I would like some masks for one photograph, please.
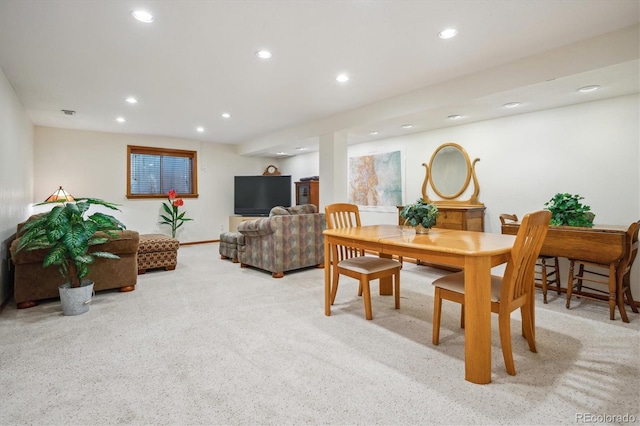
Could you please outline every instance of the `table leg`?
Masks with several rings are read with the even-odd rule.
[[[330,317],[331,313],[330,291],[331,287],[331,255],[330,244],[326,235],[324,241],[324,267],[325,289],[325,315]]]
[[[393,283],[392,278],[390,275],[389,277],[385,277],[380,279],[380,295],[393,295]],[[381,258],[392,258],[392,255],[391,255],[380,253],[379,256]]]
[[[491,382],[491,329],[490,276],[491,270],[490,257],[465,257],[465,379],[475,384],[486,384]]]
[[[617,303],[616,290],[616,269],[613,263],[609,267],[609,300],[610,316],[610,320],[615,320],[615,308]]]

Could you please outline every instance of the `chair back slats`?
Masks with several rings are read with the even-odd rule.
[[[327,222],[327,229],[337,229],[355,227],[361,226],[359,211],[357,205],[346,203],[336,203],[325,206],[325,215]],[[355,247],[344,246],[334,246],[333,252],[338,262],[347,259],[364,255],[364,250],[353,248]]]
[[[336,204],[331,204],[325,207],[325,214],[327,221],[327,229],[334,229],[354,227],[360,226],[360,222],[359,211],[357,205],[346,203],[334,203]]]
[[[549,285],[555,285],[557,293],[560,296],[560,289],[561,285],[558,258],[555,256],[547,256],[543,255],[538,257],[534,270],[534,284],[537,286],[542,288],[543,298],[543,302],[547,304],[547,290]],[[509,223],[518,222],[518,218],[516,214],[501,214],[499,218],[502,225]],[[551,262],[548,265],[547,262]]]
[[[335,256],[338,262],[355,257],[363,255],[360,249],[358,249],[351,247],[339,245],[333,245]]]
[[[551,214],[547,209],[533,213],[527,214],[523,219],[518,231],[510,257],[505,270],[501,292],[501,305],[499,309],[512,310],[509,306],[512,302],[520,298],[533,291],[534,277],[534,268],[550,223]]]

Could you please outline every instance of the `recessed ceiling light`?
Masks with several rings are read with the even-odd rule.
[[[517,107],[521,105],[521,103],[519,102],[511,102],[504,104],[504,107],[511,108]]]
[[[126,97],[126,102],[130,103],[131,104],[135,104],[139,101],[136,98],[132,97],[128,97],[127,99]]]
[[[578,89],[579,92],[584,93],[595,91],[599,89],[601,87],[598,85],[588,85],[590,86],[585,86]]]
[[[144,23],[151,23],[155,20],[152,14],[144,10],[135,10],[131,12],[132,16],[137,20]]]
[[[368,134],[373,135],[377,135],[380,133],[377,131],[372,131]]]
[[[442,39],[449,39],[455,37],[458,33],[457,29],[449,28],[444,30],[443,30],[438,33],[438,37]]]
[[[298,147],[294,149],[296,149],[296,150],[300,151],[304,151],[308,148],[302,147]]]
[[[255,55],[259,58],[262,59],[269,59],[272,57],[272,53],[270,51],[264,50],[260,50],[256,52],[255,51]]]
[[[455,114],[453,115],[448,116],[448,119],[453,120],[458,120],[462,118],[462,116],[460,115]]]
[[[412,128],[413,128],[413,125],[411,124],[405,124],[400,127],[407,129]]]
[[[202,126],[196,128],[197,132],[201,132],[200,133],[204,132],[205,128],[204,130],[204,127],[200,127]]]
[[[336,78],[337,81],[343,83],[349,81],[349,77],[347,74],[343,73],[340,74],[336,76]]]
[[[277,155],[287,155],[286,152],[281,152],[283,151],[279,152],[278,151]]]
[[[222,113],[221,116],[222,118],[229,119],[231,116],[231,114],[226,112],[224,113]]]
[[[125,118],[121,117],[117,117],[116,120],[117,122],[122,123],[126,122]]]

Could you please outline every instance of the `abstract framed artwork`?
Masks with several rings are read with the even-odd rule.
[[[349,181],[348,196],[349,202],[360,206],[381,207],[395,207],[403,203],[403,184],[402,151],[398,150],[387,152],[349,157],[348,165]]]

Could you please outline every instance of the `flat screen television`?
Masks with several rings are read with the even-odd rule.
[[[271,209],[275,206],[281,206],[288,207],[291,205],[292,193],[292,187],[291,176],[281,176],[257,175],[255,176],[235,176],[234,187],[234,214],[245,216],[268,216]]]

